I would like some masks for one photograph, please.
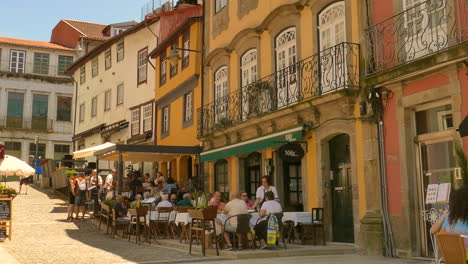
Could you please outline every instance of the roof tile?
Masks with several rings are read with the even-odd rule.
[[[65,50],[71,51],[75,50],[73,49],[53,43],[45,41],[30,40],[24,39],[6,37],[0,36],[0,43],[8,44],[13,45],[18,45],[25,46],[43,48],[52,49]]]
[[[88,22],[73,20],[67,19],[63,19],[63,21],[64,21],[81,32],[85,36],[90,39],[104,41],[110,38],[110,36],[107,36],[103,34],[103,30],[109,25],[104,24],[100,24]]]

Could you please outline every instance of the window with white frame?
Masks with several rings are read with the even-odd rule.
[[[119,41],[116,45],[117,53],[117,62],[119,62],[124,59],[124,40]]]
[[[121,84],[117,86],[117,105],[123,104],[124,100],[124,84]]]
[[[92,99],[91,112],[91,117],[93,117],[97,115],[97,97],[93,97]]]
[[[94,77],[98,75],[98,57],[95,57],[92,61],[92,77]]]
[[[295,65],[297,61],[297,57],[296,50],[297,52],[296,39],[296,27],[291,27],[282,31],[277,37],[275,41],[276,47],[277,92],[277,103],[278,109],[298,102],[299,90],[298,92],[299,87],[297,84],[297,74]]]
[[[137,67],[138,67],[137,70],[138,84],[140,84],[147,81],[147,62],[148,48],[146,47],[138,52],[137,60],[138,58]]]
[[[166,61],[166,54],[164,51],[160,56],[160,85],[162,85],[166,83],[166,75],[167,68]]]
[[[84,65],[80,67],[80,84],[84,84],[86,82],[86,78],[85,65]]]
[[[140,133],[140,109],[133,109],[131,113],[131,134],[132,136],[141,134]]]
[[[216,14],[218,12],[227,5],[227,0],[215,0],[215,10]]]
[[[189,60],[190,50],[189,52],[190,46],[190,31],[188,31],[183,35],[182,39],[183,43],[182,62],[182,69],[186,68],[189,64]]]
[[[85,113],[85,105],[83,102],[81,105],[80,103],[79,112],[79,121],[82,122],[84,121]]]
[[[256,81],[257,79],[257,50],[255,49],[250,49],[242,56],[241,61],[242,83],[242,87],[246,86]]]
[[[184,95],[184,122],[189,122],[193,120],[193,91],[190,91]]]
[[[168,134],[169,132],[169,121],[170,123],[169,114],[170,114],[169,110],[169,106],[167,106],[162,108],[161,128],[161,132],[163,136]]]
[[[110,48],[105,51],[105,68],[106,70],[111,68],[112,64],[112,53],[111,48]]]
[[[227,66],[221,66],[215,73],[215,80],[214,84],[215,88],[215,116],[216,122],[223,120],[227,117],[228,97],[227,99],[228,93],[228,70]]]
[[[10,72],[23,73],[24,73],[25,65],[25,57],[26,53],[25,51],[11,50],[10,53]]]
[[[107,90],[105,93],[104,112],[105,111],[106,111],[110,110],[111,106],[111,90]]]
[[[148,132],[152,130],[152,121],[153,117],[152,112],[152,104],[148,104],[148,105],[143,106],[143,130],[144,132]]]

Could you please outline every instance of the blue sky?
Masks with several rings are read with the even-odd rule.
[[[69,0],[0,0],[0,36],[49,41],[51,32],[54,26],[63,18],[106,24],[133,20],[140,21],[141,13],[141,8],[148,0],[77,0],[73,1]]]

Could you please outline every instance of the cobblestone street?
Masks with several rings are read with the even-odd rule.
[[[175,249],[169,250],[165,247],[144,243],[139,246],[126,240],[111,238],[103,232],[96,232],[96,228],[90,219],[73,223],[65,221],[67,214],[67,204],[57,195],[50,191],[42,192],[29,187],[28,195],[20,195],[13,200],[13,239],[1,244],[19,263],[129,263],[181,261],[189,259],[196,260],[197,256],[190,256],[188,252]],[[18,189],[18,183],[8,183],[8,185]]]
[[[185,250],[165,247],[154,244],[144,243],[140,246],[122,239],[113,239],[106,235],[104,229],[100,232],[96,232],[96,225],[89,219],[73,223],[65,221],[67,215],[66,211],[67,205],[60,196],[50,190],[42,191],[30,187],[27,195],[20,195],[13,200],[13,239],[0,244],[0,263],[4,264],[5,258],[8,264],[13,262],[8,262],[8,258],[1,255],[5,250],[20,263],[58,263],[62,264],[71,263],[204,263],[208,262],[221,264],[254,263],[282,263],[293,262],[298,264],[305,263],[336,264],[340,263],[399,264],[422,264],[429,263],[413,260],[391,259],[379,257],[367,257],[352,255],[331,256],[287,257],[286,258],[230,260],[220,257],[202,257],[196,254],[192,256]],[[18,183],[8,183],[8,186],[18,188]]]

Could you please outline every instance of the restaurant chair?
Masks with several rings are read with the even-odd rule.
[[[171,213],[174,209],[171,207],[161,207],[157,208],[157,219],[152,221],[155,234],[158,238],[163,232],[165,237],[163,238],[167,238],[169,237],[169,233],[172,232],[173,236],[175,239],[175,235],[173,227],[171,227],[170,220]],[[162,229],[160,228],[163,227]]]
[[[101,204],[100,221],[99,219],[98,231],[100,231],[101,224],[104,218],[105,220],[106,218],[106,225],[107,223],[106,230],[106,234],[110,233],[108,231],[108,230],[110,226],[110,221],[112,220],[111,211],[109,206],[104,204]]]
[[[287,247],[284,234],[284,225],[282,221],[283,217],[283,213],[276,213],[274,214],[270,214],[266,216],[260,218],[256,220],[256,225],[262,221],[269,221],[271,216],[273,216],[273,215],[277,218],[279,227],[280,239],[278,239],[276,242],[276,246],[279,247],[279,240],[283,243],[285,249],[287,249]],[[259,239],[255,239],[253,240],[260,241],[260,239]],[[268,228],[268,224],[267,226],[264,228]]]
[[[232,234],[233,234],[233,245],[236,250],[237,248],[236,246],[235,248],[236,242],[237,234],[240,234],[242,238],[244,245],[249,244],[249,240],[247,238],[247,234],[251,232],[250,225],[250,221],[253,215],[249,214],[239,214],[237,215],[231,216],[226,219],[223,225],[223,227],[225,227],[227,223],[231,223],[234,218],[237,220],[237,226],[235,232],[232,232],[224,229],[224,233],[225,232]],[[253,248],[254,241],[252,241],[251,247]],[[239,245],[240,243],[242,241],[239,241]]]
[[[126,233],[127,235],[129,220],[127,219],[118,218],[116,214],[115,209],[112,209],[112,230],[111,237],[114,238],[116,233],[119,228],[122,228],[122,237],[125,238]]]
[[[188,211],[192,220],[190,227],[190,237],[189,254],[191,254],[192,248],[193,239],[198,239],[198,235],[201,234],[202,246],[202,253],[205,257],[206,242],[205,241],[207,232],[209,234],[213,233],[213,239],[215,243],[217,256],[219,256],[218,242],[217,237],[215,224],[215,220],[217,217],[217,207],[211,207],[204,210],[190,210]]]
[[[302,223],[300,227],[301,227],[301,236],[302,244],[306,244],[308,241],[312,241],[312,245],[325,245],[325,241],[324,218],[324,208],[312,208],[312,214],[310,223]]]
[[[148,228],[147,230],[146,219],[148,211],[148,207],[144,206],[144,207],[136,209],[128,209],[128,211],[130,215],[130,221],[128,224],[128,242],[129,240],[130,242],[132,233],[135,235],[135,241],[137,244],[141,244],[140,241],[141,230],[149,243]],[[143,230],[140,229],[143,228]],[[134,232],[129,232],[132,231]]]
[[[441,233],[436,234],[438,244],[444,260],[446,264],[467,264],[466,256],[463,239],[468,237],[466,236],[461,236],[460,234],[448,233],[441,232]]]
[[[185,222],[182,226],[178,226],[180,227],[179,241],[181,244],[183,239],[184,241],[185,244],[188,238],[188,229],[189,225],[185,225]],[[193,207],[185,206],[180,206],[176,207],[177,214],[182,213],[188,213],[189,208],[190,209],[193,209]],[[177,223],[173,223],[176,225],[177,227]]]

